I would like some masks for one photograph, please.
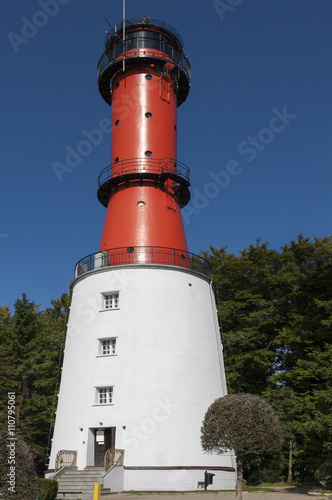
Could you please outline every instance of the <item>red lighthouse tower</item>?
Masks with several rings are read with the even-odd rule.
[[[124,247],[141,248],[161,247],[187,252],[187,247],[180,210],[189,200],[189,169],[177,160],[177,107],[182,104],[188,95],[190,84],[190,65],[183,51],[183,44],[180,36],[169,24],[156,22],[150,23],[144,16],[142,20],[130,21],[125,32],[121,29],[115,32],[106,42],[106,51],[100,59],[98,67],[99,90],[105,101],[112,106],[112,138],[111,142],[112,162],[99,176],[98,199],[108,208],[100,247],[100,251]]]
[[[194,490],[202,487],[207,468],[214,474],[214,486],[218,489],[233,488],[235,483],[233,452],[211,457],[203,453],[200,442],[200,429],[206,411],[212,402],[227,393],[211,268],[201,257],[188,252],[180,210],[189,202],[189,169],[177,160],[177,108],[186,100],[190,86],[190,65],[183,51],[183,41],[175,29],[165,23],[144,18],[125,22],[106,39],[105,51],[98,63],[99,92],[112,109],[112,162],[99,176],[98,199],[108,209],[99,250],[80,260],[75,266],[75,279],[71,282],[72,297],[59,397],[50,462],[50,466],[63,491],[73,491],[76,483],[91,489],[92,477],[113,492],[127,490]]]

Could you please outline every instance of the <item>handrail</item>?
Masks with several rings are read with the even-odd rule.
[[[130,38],[124,42],[121,40],[115,41],[111,45],[102,55],[98,63],[97,69],[98,79],[108,65],[112,65],[117,59],[125,54],[126,60],[129,57],[136,57],[152,55],[157,58],[164,59],[167,55],[174,63],[174,64],[184,72],[190,84],[191,74],[190,64],[188,59],[183,52],[179,50],[171,43],[163,39],[158,40],[158,39],[151,37],[147,37],[135,36],[134,38]],[[144,53],[146,49],[156,50],[156,52],[149,54]]]
[[[144,158],[134,158],[132,159],[128,159],[116,162],[109,165],[103,169],[98,178],[98,185],[101,186],[110,179],[116,177],[134,173],[148,174],[150,173],[159,175],[164,174],[176,175],[177,177],[182,178],[189,183],[190,175],[190,169],[183,163],[171,158],[154,159]]]
[[[162,31],[167,33],[171,35],[174,40],[179,46],[183,48],[184,44],[181,34],[172,26],[164,21],[154,19],[150,19],[148,24],[142,24],[142,18],[132,18],[128,20],[125,20],[126,26],[126,31],[127,31],[133,28],[155,29],[156,27]],[[122,29],[123,25],[122,21],[115,25],[117,28],[114,33],[108,33],[105,39],[105,47],[109,46],[110,42],[122,33]]]
[[[65,467],[76,466],[77,456],[77,451],[73,450],[61,450],[57,453],[55,461],[55,472],[59,471],[62,467]]]
[[[104,468],[106,473],[112,466],[120,466],[124,464],[124,454],[125,450],[121,449],[117,449],[111,448],[106,451],[104,458]]]
[[[90,254],[79,261],[75,267],[75,278],[79,277],[88,272],[107,267],[113,266],[133,264],[137,265],[156,264],[178,267],[184,269],[188,269],[198,274],[203,275],[209,279],[212,279],[212,269],[208,262],[202,257],[189,252],[165,247],[149,246],[131,246],[129,247],[123,247],[105,250]]]

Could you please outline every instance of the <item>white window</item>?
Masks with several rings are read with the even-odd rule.
[[[119,292],[113,292],[111,293],[104,293],[103,296],[103,309],[107,310],[112,309],[118,309],[119,307]]]
[[[101,356],[115,355],[116,353],[116,338],[110,338],[106,339],[99,339],[99,345],[98,354]]]
[[[101,405],[108,404],[112,404],[113,394],[113,387],[105,387],[101,388],[97,388],[97,404]]]

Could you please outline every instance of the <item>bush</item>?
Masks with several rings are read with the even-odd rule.
[[[57,495],[58,488],[58,484],[57,481],[50,479],[42,479],[40,478],[38,482],[39,482],[39,494],[40,500],[55,500]]]
[[[256,471],[251,474],[248,479],[247,483],[250,485],[256,486],[260,484],[269,484],[278,483],[284,480],[284,476],[283,478],[281,469],[269,467],[264,468]]]
[[[328,460],[319,466],[314,475],[315,476],[315,480],[318,482],[320,486],[324,488],[328,487],[332,485],[332,460]]]
[[[35,500],[38,495],[38,479],[33,458],[26,443],[18,435],[14,441],[12,436],[9,436],[8,431],[0,431],[0,492],[5,499],[15,498],[29,500]]]

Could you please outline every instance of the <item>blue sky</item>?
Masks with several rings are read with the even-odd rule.
[[[184,216],[189,250],[193,252],[226,245],[234,253],[260,238],[277,249],[301,233],[312,238],[331,234],[332,174],[331,24],[332,1],[326,0],[146,0],[146,9],[149,17],[166,21],[181,32],[192,69],[192,86],[187,101],[178,109],[178,159],[191,168],[192,200]],[[110,109],[98,93],[96,67],[103,50],[105,32],[108,28],[104,16],[114,25],[122,18],[122,0],[2,0],[0,4],[1,104],[1,184],[0,253],[1,277],[0,306],[11,306],[23,291],[43,308],[66,291],[73,276],[75,263],[86,255],[98,250],[105,214],[96,197],[98,175],[110,162],[110,137],[105,133],[99,145],[94,146],[71,172],[65,172],[60,183],[52,167],[53,162],[65,163],[66,146],[75,149],[85,137],[83,133],[99,127],[102,119],[110,117]],[[127,19],[141,16],[145,0],[126,0]]]

